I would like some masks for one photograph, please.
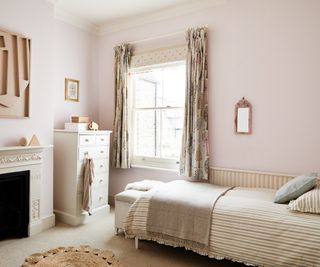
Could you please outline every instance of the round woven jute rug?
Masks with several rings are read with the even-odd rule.
[[[47,251],[43,253],[36,253],[31,255],[27,257],[21,267],[92,267],[105,267],[109,266],[120,267],[124,267],[115,257],[113,251],[103,251],[98,249],[94,249],[89,246],[82,246],[78,247],[60,247]]]

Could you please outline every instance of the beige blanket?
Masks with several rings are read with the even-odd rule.
[[[215,186],[203,183],[179,180],[170,182],[158,187],[153,194],[150,203],[148,214],[147,227],[147,231],[161,235],[165,235],[186,240],[190,240],[203,245],[208,245],[211,222],[211,216],[212,210],[218,198],[231,188],[229,187]]]

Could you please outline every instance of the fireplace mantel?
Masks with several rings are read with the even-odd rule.
[[[29,236],[30,236],[39,232],[54,225],[54,217],[46,218],[45,219],[41,218],[40,210],[41,200],[41,184],[42,168],[43,150],[48,147],[53,147],[51,146],[9,146],[5,147],[0,147],[0,174],[16,172],[28,170],[30,171],[30,196],[29,207],[30,213],[29,220]]]
[[[0,151],[29,151],[42,150],[47,147],[53,147],[51,146],[7,146],[3,147],[0,147]]]
[[[31,146],[25,147],[13,146],[10,146],[6,147],[0,147],[0,168],[8,167],[13,166],[20,165],[18,166],[24,165],[37,164],[42,162],[42,152],[45,147],[43,146]]]

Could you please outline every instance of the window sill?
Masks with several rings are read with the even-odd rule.
[[[150,166],[135,164],[131,164],[131,167],[136,168],[146,169],[153,170],[165,171],[177,173],[179,172],[177,167],[176,169],[168,168],[158,167]]]
[[[176,174],[179,170],[179,165],[176,160],[172,159],[163,159],[148,157],[133,157],[132,160],[131,166],[133,167],[140,168],[158,170],[176,172]]]

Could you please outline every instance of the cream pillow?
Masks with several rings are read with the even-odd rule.
[[[125,188],[125,190],[134,190],[143,191],[147,191],[154,188],[154,187],[159,186],[163,184],[164,184],[164,182],[155,180],[143,180],[141,181],[135,182],[127,184]]]
[[[320,214],[320,184],[318,184],[315,188],[305,193],[295,200],[290,201],[289,206],[289,210],[310,213]]]

